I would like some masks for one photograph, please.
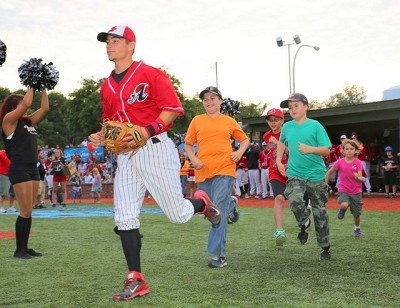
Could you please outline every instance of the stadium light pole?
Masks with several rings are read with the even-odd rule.
[[[299,46],[295,54],[293,62],[293,92],[295,92],[295,69],[296,61],[299,50],[303,47],[308,47],[312,48],[316,51],[318,51],[320,48],[317,46],[313,46],[304,44],[300,46]]]
[[[215,62],[215,67],[216,81],[216,86],[218,89],[218,71],[217,62]]]
[[[290,46],[295,44],[297,45],[301,43],[301,39],[300,39],[299,35],[295,35],[294,34],[293,39],[291,42],[287,43],[284,41],[283,41],[281,37],[277,37],[276,40],[277,46],[280,47],[284,46],[288,46],[288,57],[289,75],[289,94],[293,93],[292,92],[292,80],[291,63]]]

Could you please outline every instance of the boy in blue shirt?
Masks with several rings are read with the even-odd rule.
[[[283,125],[279,143],[277,149],[277,157],[276,161],[279,172],[288,177],[285,194],[289,201],[290,207],[300,228],[298,238],[301,244],[305,244],[308,242],[311,223],[310,215],[304,203],[303,197],[305,192],[308,192],[313,212],[318,247],[322,248],[320,260],[330,260],[330,248],[329,219],[326,207],[328,199],[328,194],[325,179],[326,168],[322,157],[328,155],[330,151],[331,143],[329,138],[324,128],[318,121],[307,118],[307,112],[309,103],[306,97],[299,93],[293,93],[288,99],[281,102],[280,107],[289,109],[289,113],[294,120],[287,122]],[[287,146],[289,155],[287,170],[281,161],[284,151]]]

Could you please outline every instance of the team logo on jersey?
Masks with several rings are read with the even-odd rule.
[[[149,85],[146,83],[141,83],[137,85],[134,90],[127,102],[130,104],[132,104],[136,102],[142,102],[146,100],[148,96],[148,93],[146,93],[146,90]]]
[[[32,126],[24,125],[24,128],[31,134],[35,134],[36,136],[37,132],[36,129]]]

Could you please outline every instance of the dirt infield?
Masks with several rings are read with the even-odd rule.
[[[386,198],[384,194],[376,194],[378,195],[364,196],[363,199],[363,210],[372,211],[400,211],[400,197],[394,198]],[[262,207],[273,207],[273,199],[261,199],[263,200],[257,199],[252,198],[250,199],[239,199],[239,206]],[[328,209],[337,209],[338,207],[337,201],[335,196],[330,196],[328,203]],[[287,203],[285,207],[289,207]]]
[[[400,195],[396,198],[386,198],[384,194],[373,194],[370,196],[363,196],[363,210],[380,211],[400,211]],[[239,200],[239,206],[248,207],[260,207],[273,208],[274,199],[259,199],[251,198],[247,199],[241,198]],[[338,207],[337,202],[335,196],[330,196],[328,203],[328,208],[332,209],[336,209]],[[145,199],[144,204],[154,205],[157,203],[152,199]],[[113,203],[112,197],[107,199],[102,199],[102,203]],[[82,200],[82,202],[87,203],[93,202],[88,198],[87,200]],[[286,205],[287,209],[289,207],[287,203]]]

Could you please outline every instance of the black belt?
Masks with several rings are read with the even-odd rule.
[[[154,144],[161,142],[157,137],[154,137],[150,138],[151,142]]]
[[[262,167],[262,169],[268,169],[268,167]]]

